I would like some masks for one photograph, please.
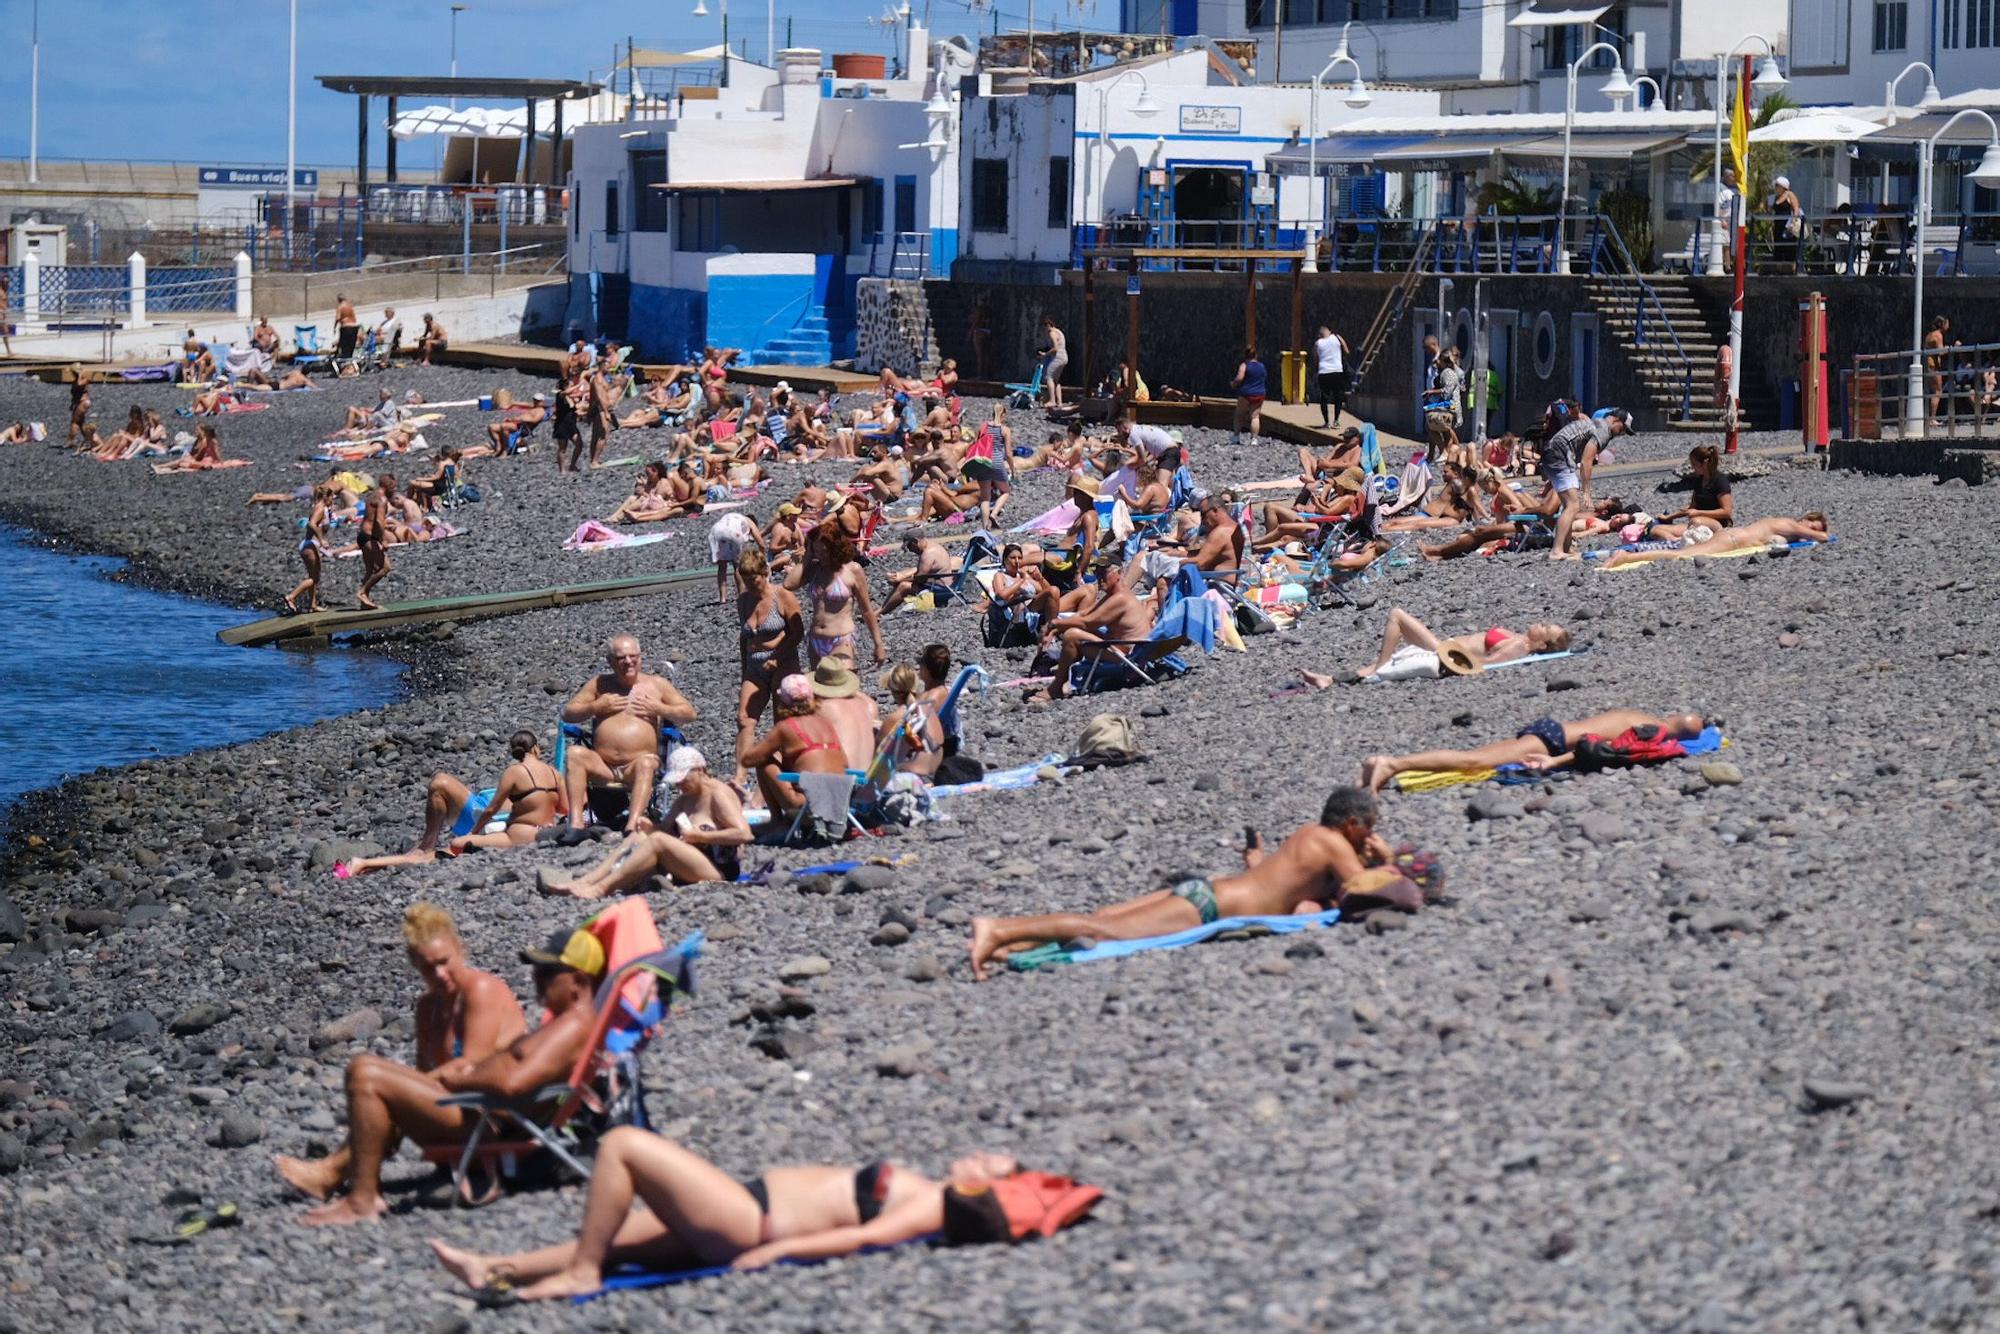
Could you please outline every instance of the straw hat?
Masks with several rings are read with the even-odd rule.
[[[859,692],[860,685],[858,676],[849,668],[836,659],[829,658],[821,660],[812,673],[812,691],[815,696],[831,699],[852,697]]]
[[[1072,476],[1069,481],[1069,489],[1082,494],[1094,500],[1100,495],[1101,486],[1097,479],[1080,473]]]

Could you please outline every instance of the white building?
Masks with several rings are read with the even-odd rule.
[[[782,51],[776,70],[731,58],[727,86],[687,88],[659,117],[583,126],[573,136],[570,325],[581,330],[623,331],[647,358],[682,359],[708,345],[743,349],[749,362],[820,363],[852,353],[853,284],[863,275],[942,273],[957,251],[956,107],[949,94],[971,67],[971,55],[957,42],[931,43],[923,27],[910,26],[902,70],[849,78],[822,71],[819,51]]]
[[[1342,86],[1321,89],[1252,83],[1247,72],[1208,43],[1196,42],[1178,51],[1107,66],[1063,78],[1028,79],[1023,71],[983,70],[963,104],[960,180],[965,216],[957,275],[1034,278],[1070,264],[1077,249],[1102,237],[1144,235],[1152,244],[1298,247],[1311,195],[1305,181],[1268,176],[1263,162],[1271,152],[1369,113],[1434,115],[1440,102],[1435,91],[1372,88],[1366,111],[1346,105]]]
[[[1934,69],[1938,88],[1945,98],[2000,84],[2000,5],[1991,0],[1791,0],[1789,57],[1793,99],[1808,104],[1881,105],[1886,85],[1916,60]],[[1898,87],[1897,103],[1908,109],[1922,97],[1926,75],[1912,71]]]

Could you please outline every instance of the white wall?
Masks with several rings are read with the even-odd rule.
[[[1063,264],[1069,258],[1071,238],[1067,219],[1061,226],[1049,226],[1049,159],[1075,151],[1075,88],[1071,85],[1038,85],[1025,95],[968,99],[961,116],[959,187],[965,213],[960,232],[960,254],[965,258]],[[972,194],[973,161],[981,159],[1005,159],[1009,164],[1009,227],[1003,231],[973,231]],[[1071,180],[1076,181],[1076,164],[1072,159]]]

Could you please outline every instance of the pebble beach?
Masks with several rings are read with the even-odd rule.
[[[412,1152],[390,1163],[391,1214],[375,1226],[308,1230],[269,1160],[338,1143],[344,1063],[363,1049],[408,1060],[416,983],[401,946],[403,909],[426,898],[452,911],[474,962],[529,990],[517,953],[588,910],[535,892],[538,868],[588,866],[604,848],[534,846],[342,881],[334,857],[411,844],[433,771],[492,784],[518,726],[553,741],[558,709],[627,630],[701,711],[689,735],[712,759],[730,754],[738,667],[735,616],[704,579],[662,594],[363,638],[407,668],[404,699],[243,744],[83,775],[12,808],[0,851],[0,1330],[86,1327],[884,1329],[1675,1329],[1982,1328],[2000,1300],[2000,1157],[1987,1138],[1996,1085],[2000,581],[1984,544],[1996,498],[1978,487],[1848,474],[1757,452],[1734,468],[1739,517],[1827,511],[1839,541],[1799,553],[1607,571],[1525,555],[1397,565],[1354,589],[1358,606],[1315,612],[1156,689],[1049,702],[996,686],[967,704],[967,750],[998,768],[1069,750],[1093,713],[1130,715],[1148,762],[951,801],[948,821],[892,832],[858,850],[897,864],[834,878],[785,874],[827,854],[780,850],[772,883],[650,892],[663,937],[706,931],[700,991],[647,1052],[653,1126],[742,1177],[781,1163],[904,1160],[930,1170],[981,1147],[1100,1186],[1107,1196],[1087,1224],[1021,1248],[914,1248],[547,1308],[479,1313],[431,1259],[425,1237],[498,1251],[572,1236],[583,1192],[548,1188],[460,1212]],[[1483,744],[1544,715],[1569,720],[1614,707],[1709,713],[1730,739],[1720,756],[1518,787],[1383,794],[1380,831],[1443,859],[1446,897],[1422,914],[972,981],[965,951],[972,916],[1098,908],[1183,873],[1234,870],[1245,825],[1282,838],[1375,754]],[[296,579],[297,505],[245,506],[249,492],[289,490],[326,474],[303,459],[379,381],[345,380],[215,424],[237,470],[172,476],[67,452],[65,387],[2,378],[0,421],[47,421],[51,443],[0,447],[0,516],[60,545],[128,559],[130,579],[271,616]],[[629,493],[633,467],[558,476],[545,432],[537,452],[468,465],[484,502],[452,512],[463,536],[395,551],[381,600],[540,588],[707,564],[706,523],[679,519],[658,545],[580,555],[561,541]],[[1296,673],[1372,661],[1392,605],[1447,634],[1552,619],[1588,650],[1566,660],[1476,677],[1295,692]],[[955,608],[884,619],[891,662],[941,641],[1000,680],[1026,673],[1027,651],[983,649],[975,613]],[[1294,473],[1294,447],[1189,430],[1190,462],[1210,488]],[[549,386],[514,372],[410,368],[381,381],[438,402]],[[242,1224],[177,1246],[150,1245],[196,1199],[236,1202]],[[136,402],[168,414],[185,390],[100,384],[94,418],[108,433]],[[1667,467],[1596,486],[1659,510],[1681,504]],[[849,467],[779,463],[754,515]],[[1660,434],[1618,443],[1618,460],[1676,462],[1705,437]],[[434,449],[483,439],[484,414],[457,408],[425,433]],[[146,627],[132,627],[132,669],[109,706],[146,708]],[[1026,519],[1061,499],[1047,472],[1019,484],[1007,518]],[[360,561],[331,560],[324,596],[350,606]],[[610,456],[658,453],[665,432],[618,431]],[[71,728],[106,704],[81,682]],[[1020,441],[1040,442],[1042,417],[1012,417]]]

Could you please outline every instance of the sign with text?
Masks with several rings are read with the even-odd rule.
[[[1221,134],[1234,135],[1241,132],[1241,108],[1232,106],[1184,106],[1180,106],[1180,131],[1186,133]]]
[[[202,189],[283,189],[285,185],[285,172],[283,168],[269,169],[218,167],[213,166],[200,168],[198,180]],[[299,168],[294,171],[295,188],[316,189],[319,182],[317,169]]]

